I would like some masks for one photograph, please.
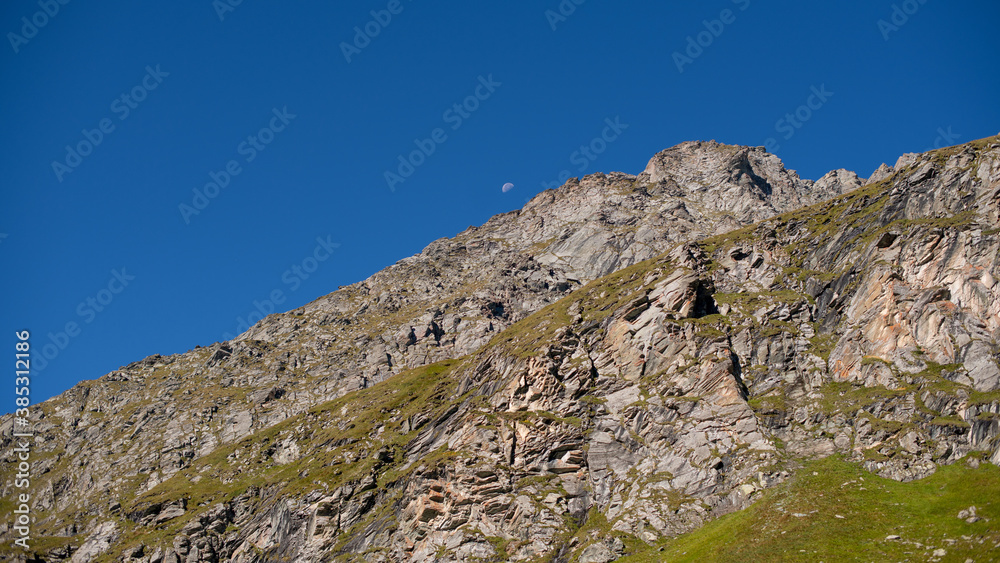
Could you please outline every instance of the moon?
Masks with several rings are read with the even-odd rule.
[[[513,184],[508,182],[503,185],[501,189],[503,193],[506,193],[515,187]]]

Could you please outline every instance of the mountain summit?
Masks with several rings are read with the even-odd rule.
[[[849,498],[865,475],[886,494],[929,476],[1000,486],[1000,410],[1000,139],[996,137],[904,158],[864,180],[846,170],[832,171],[816,182],[801,179],[762,148],[689,141],[656,154],[641,174],[593,174],[539,194],[518,211],[502,214],[296,310],[268,316],[234,340],[172,356],[150,356],[38,405],[32,420],[32,550],[9,547],[33,561],[240,562],[289,561],[615,561],[688,557],[671,549],[690,532],[707,534],[758,505],[772,507],[784,516],[753,530],[756,559],[775,558],[797,521],[828,519],[827,530],[852,525],[843,514],[791,510],[796,488],[812,476],[857,471],[854,481],[814,494]],[[843,532],[865,558],[936,556],[948,532],[947,553],[976,557],[999,545],[1000,503],[981,496],[960,521],[895,530],[889,508]],[[3,464],[3,507],[14,510],[16,465]],[[5,453],[14,449],[12,416],[0,417]],[[4,548],[19,535],[3,523]],[[966,502],[960,487],[948,499]]]

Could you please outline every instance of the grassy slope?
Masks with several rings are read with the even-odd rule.
[[[788,482],[765,492],[760,500],[745,510],[725,516],[696,531],[644,552],[621,559],[620,563],[635,563],[651,561],[714,561],[719,562],[776,561],[934,561],[933,550],[946,549],[944,561],[1000,561],[1000,474],[1000,468],[984,463],[974,470],[964,463],[942,467],[930,477],[907,484],[881,478],[835,456],[807,463]],[[957,513],[971,506],[976,506],[980,521],[971,524],[957,518]],[[891,535],[901,536],[899,540],[886,540]]]

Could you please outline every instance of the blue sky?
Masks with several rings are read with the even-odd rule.
[[[14,355],[15,331],[29,329],[35,358],[30,389],[35,402],[153,353],[171,354],[221,340],[257,309],[290,310],[419,251],[429,242],[513,209],[561,177],[601,171],[640,172],[653,153],[688,139],[769,146],[803,177],[815,179],[832,168],[850,168],[865,176],[902,153],[971,140],[1000,132],[1000,44],[995,40],[1000,4],[990,1],[799,1],[611,2],[607,0],[473,3],[400,0],[273,3],[259,0],[158,3],[9,0],[0,7],[2,92],[0,255],[4,267],[1,345]],[[0,409],[13,410],[13,390]]]

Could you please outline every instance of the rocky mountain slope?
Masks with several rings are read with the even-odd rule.
[[[109,509],[95,504],[92,498],[125,498],[150,489],[204,455],[320,403],[373,384],[403,370],[475,352],[501,330],[597,277],[659,254],[690,233],[702,236],[751,222],[861,184],[852,174],[821,182],[822,192],[783,167],[777,158],[758,149],[706,143],[685,143],[656,156],[642,176],[596,174],[536,197],[522,210],[495,217],[488,224],[430,244],[420,255],[408,258],[360,283],[342,289],[290,313],[270,316],[233,341],[168,357],[152,356],[102,377],[97,383],[84,383],[42,406],[45,418],[35,426],[44,441],[38,445],[35,459],[43,470],[70,458],[75,470],[44,489],[40,499],[46,522],[84,521]],[[655,175],[657,184],[649,184],[643,177]]]
[[[763,491],[786,480],[804,459],[838,453],[885,477],[906,482],[932,474],[941,464],[1000,462],[1000,141],[994,138],[903,159],[864,182],[848,171],[834,171],[815,183],[802,180],[762,149],[688,142],[656,155],[640,175],[596,174],[536,197],[524,208],[430,245],[420,254],[288,314],[270,316],[233,341],[169,357],[149,357],[44,403],[35,422],[36,554],[44,561],[431,561],[510,560],[608,561],[635,554],[753,502]],[[13,473],[4,465],[4,510],[12,508]],[[11,417],[2,418],[4,452],[10,451]],[[991,541],[1000,543],[996,527],[977,521]]]

